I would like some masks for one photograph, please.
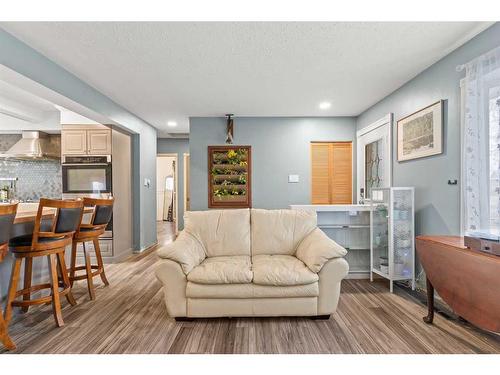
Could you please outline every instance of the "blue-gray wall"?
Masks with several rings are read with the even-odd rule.
[[[157,140],[157,154],[164,154],[168,153],[177,154],[178,166],[177,165],[178,185],[178,190],[177,194],[178,204],[178,226],[180,231],[183,227],[184,201],[184,154],[189,154],[189,139],[183,139],[161,138]]]
[[[286,208],[291,204],[310,204],[310,141],[353,141],[353,150],[356,150],[355,139],[356,126],[354,118],[341,117],[335,118],[284,118],[247,117],[234,119],[234,144],[252,146],[252,206],[256,208]],[[190,121],[190,136],[189,145],[190,153],[191,210],[205,210],[208,206],[208,175],[207,146],[224,144],[226,136],[226,118],[202,118],[192,117]],[[299,174],[300,183],[288,183],[288,174]],[[353,172],[353,187],[357,184]]]
[[[141,119],[137,117],[74,75],[0,28],[0,64],[44,86],[100,115],[105,117],[133,135],[135,139],[133,143],[134,167],[133,175],[134,195],[134,244],[137,251],[156,243],[156,218],[154,214],[156,207],[156,129]],[[151,179],[150,187],[144,186],[144,178]]]
[[[397,156],[396,123],[393,128],[393,186],[415,186],[416,224],[416,234],[460,234],[460,162],[461,158],[460,143],[460,89],[459,82],[465,75],[465,71],[457,72],[455,66],[463,64],[500,45],[500,24],[497,23],[480,34],[430,67],[400,88],[361,114],[357,119],[357,128],[361,129],[390,112],[394,113],[395,122],[401,118],[441,99],[445,100],[444,111],[444,154],[398,163]],[[459,179],[459,185],[447,185],[448,179]]]
[[[134,251],[141,251],[149,247],[157,242],[156,219],[156,153],[157,143],[156,139],[157,135],[156,129],[150,126],[146,126],[139,134],[133,134],[132,149],[132,155],[133,159],[132,164],[133,172],[132,176],[133,182],[133,227]],[[144,185],[145,179],[151,180],[149,186]]]

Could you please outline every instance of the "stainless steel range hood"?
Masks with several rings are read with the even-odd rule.
[[[0,158],[9,158],[23,160],[42,159],[40,160],[55,159],[60,159],[60,150],[58,144],[52,141],[51,137],[47,134],[39,131],[22,131],[22,138],[10,148],[7,152],[0,154]]]

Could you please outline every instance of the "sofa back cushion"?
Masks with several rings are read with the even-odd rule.
[[[317,217],[315,211],[295,210],[287,210],[289,209],[277,210],[251,209],[251,241],[252,255],[272,255],[276,254],[285,255],[294,255],[297,247],[304,238],[317,227]]]
[[[184,214],[185,231],[191,234],[203,244],[207,257],[221,256],[244,255],[250,256],[250,213],[249,209],[229,209],[225,210],[191,211]]]

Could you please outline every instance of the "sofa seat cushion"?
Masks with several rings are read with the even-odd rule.
[[[317,282],[319,278],[317,274],[311,271],[304,263],[294,256],[288,255],[257,255],[252,257],[253,281],[254,284],[280,286],[303,285]]]
[[[315,297],[319,296],[319,287],[318,282],[304,285],[282,286],[258,285],[252,283],[240,284],[211,285],[188,282],[186,289],[186,296],[189,298],[216,298],[220,299],[227,298],[238,298],[242,299],[249,298],[283,298],[306,297]]]
[[[189,281],[201,284],[240,284],[251,283],[253,274],[252,275],[250,256],[219,256],[217,257],[208,257],[199,265],[194,268],[187,276],[188,281]]]

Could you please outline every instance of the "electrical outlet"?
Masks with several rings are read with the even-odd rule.
[[[295,174],[291,174],[289,175],[288,176],[288,183],[298,183],[299,181],[299,175]]]

